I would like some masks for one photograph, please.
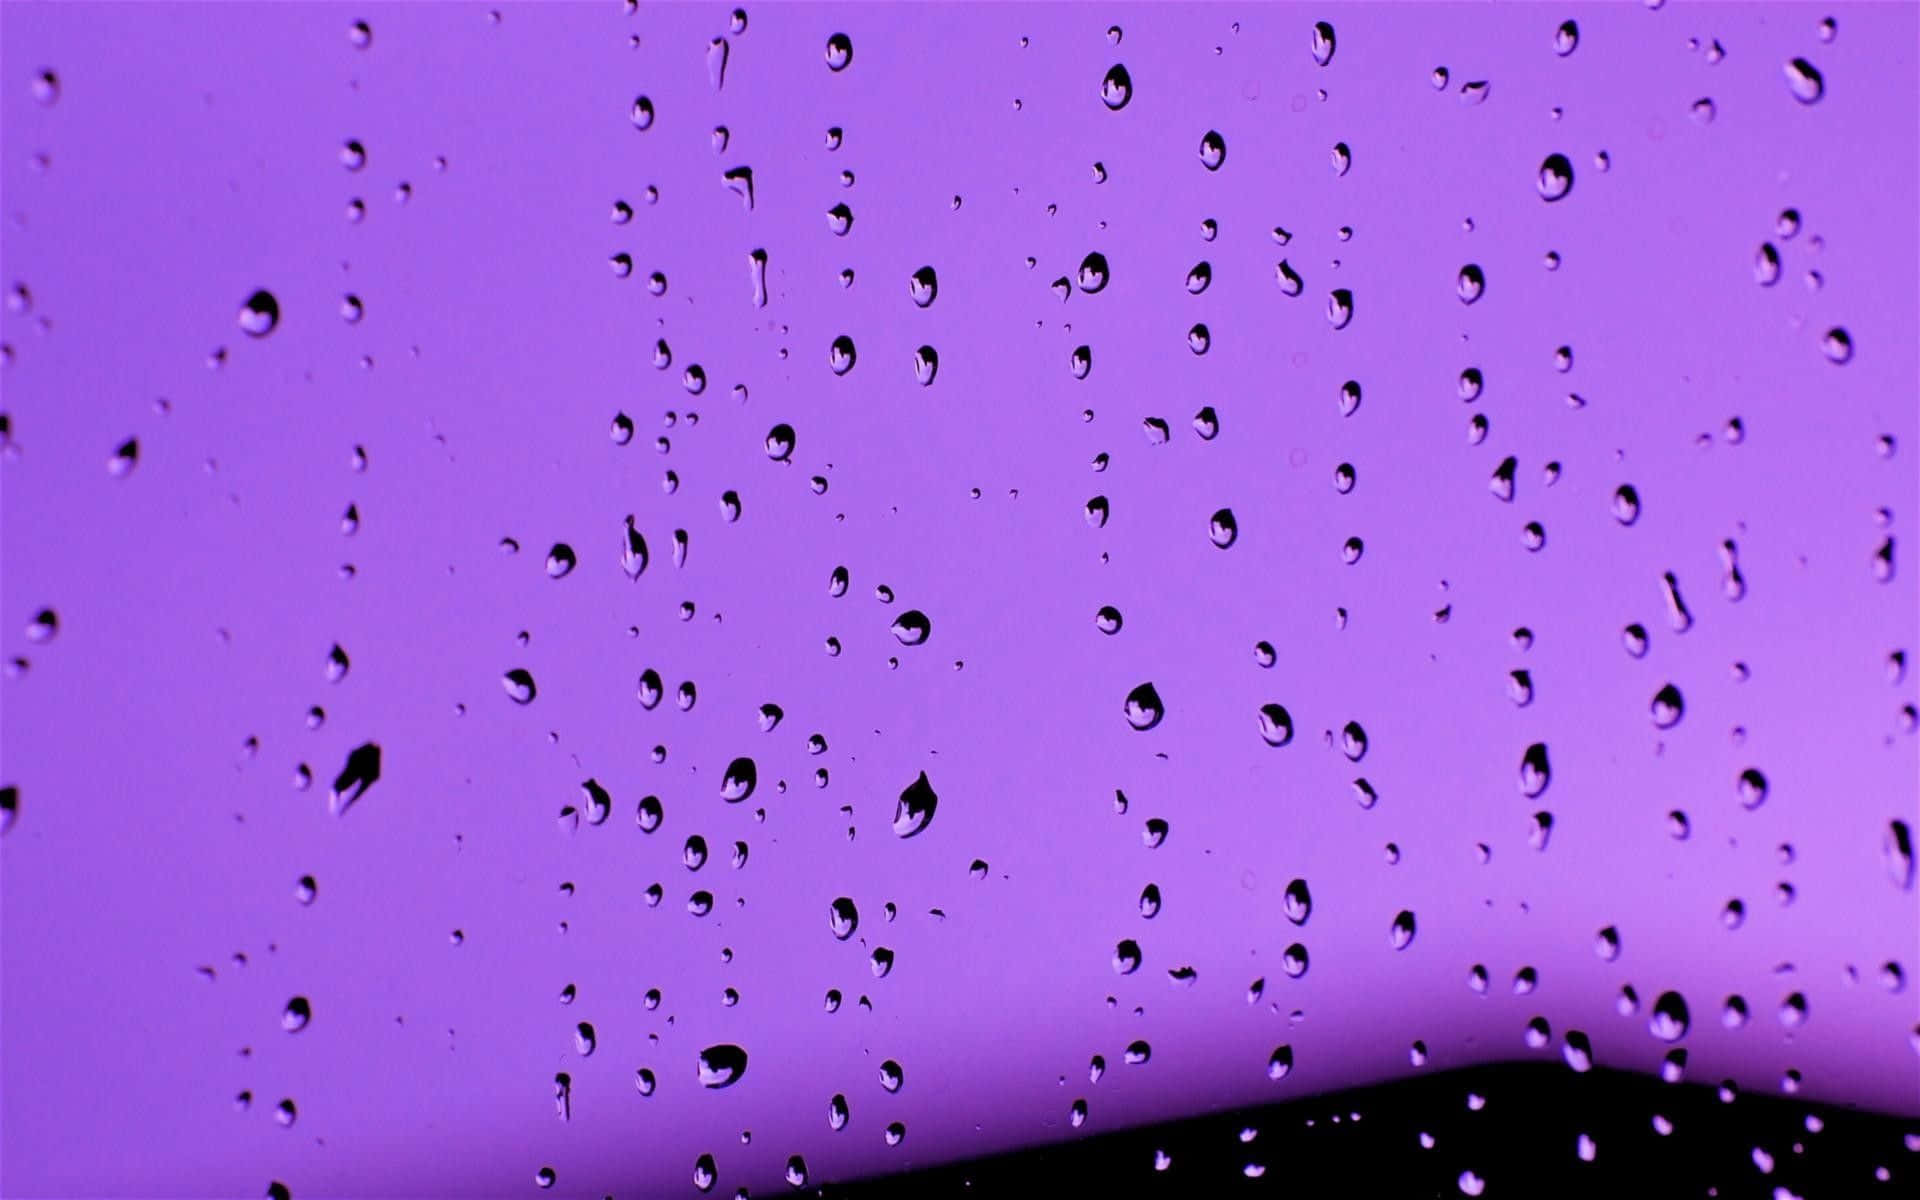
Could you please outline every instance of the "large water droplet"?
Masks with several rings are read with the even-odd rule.
[[[1098,252],[1091,252],[1084,257],[1077,270],[1077,283],[1081,291],[1087,294],[1097,294],[1107,286],[1110,276],[1108,263],[1104,255]]]
[[[1539,193],[1545,201],[1554,202],[1562,199],[1570,193],[1574,180],[1573,169],[1566,155],[1557,152],[1549,155],[1543,160],[1538,170],[1536,185]]]
[[[1826,358],[1837,365],[1844,365],[1852,358],[1854,350],[1852,338],[1846,329],[1837,326],[1828,330],[1822,339],[1821,348]]]
[[[906,646],[916,646],[925,643],[929,636],[931,627],[929,618],[920,610],[914,609],[902,613],[890,626],[891,632],[900,644]]]
[[[505,673],[502,679],[503,688],[508,696],[516,703],[523,705],[530,704],[538,694],[534,679],[530,672],[523,668],[514,668]]]
[[[295,996],[286,1003],[281,1019],[281,1026],[286,1032],[297,1033],[306,1028],[310,1022],[312,1015],[310,1002],[304,996]]]
[[[254,292],[245,300],[238,314],[238,323],[243,332],[252,337],[259,338],[267,336],[277,328],[281,313],[279,302],[271,292],[261,289]]]
[[[1413,942],[1416,931],[1416,917],[1411,911],[1403,910],[1395,916],[1390,926],[1389,937],[1390,945],[1396,950],[1403,950]]]
[[[1484,294],[1485,280],[1483,270],[1476,264],[1467,264],[1459,270],[1456,282],[1456,291],[1461,301],[1466,304],[1473,304]]]
[[[1273,1081],[1284,1079],[1292,1070],[1294,1062],[1294,1055],[1290,1045],[1281,1045],[1276,1048],[1269,1057],[1267,1068],[1268,1078]]]
[[[1915,855],[1911,827],[1903,820],[1896,819],[1889,822],[1882,838],[1882,856],[1888,876],[1897,887],[1903,890],[1912,890],[1915,879]]]
[[[1150,730],[1159,724],[1164,715],[1164,704],[1152,682],[1144,682],[1132,689],[1125,698],[1123,709],[1127,721],[1135,730],[1144,731]]]
[[[1578,46],[1580,34],[1577,22],[1571,19],[1561,22],[1553,34],[1553,50],[1559,56],[1564,57],[1570,55]]]
[[[1237,521],[1231,509],[1221,508],[1212,515],[1209,522],[1209,538],[1216,547],[1223,549],[1231,547],[1237,539],[1238,530]]]
[[[925,830],[934,817],[939,798],[932,788],[926,774],[923,770],[915,780],[904,789],[898,798],[893,823],[893,831],[901,838],[912,837]]]
[[[1326,314],[1329,324],[1336,330],[1345,329],[1352,319],[1354,312],[1353,294],[1349,289],[1333,289],[1328,296]]]
[[[1124,65],[1116,64],[1108,70],[1101,83],[1100,92],[1101,100],[1110,111],[1120,111],[1130,102],[1133,92],[1133,84],[1129,73]]]
[[[1684,703],[1682,695],[1675,685],[1668,683],[1655,694],[1650,703],[1650,716],[1656,726],[1662,729],[1671,728],[1679,722],[1684,712]]]
[[[825,48],[825,61],[831,71],[838,72],[845,70],[851,63],[853,52],[851,40],[845,33],[834,33],[828,39]]]
[[[1547,746],[1543,743],[1534,743],[1524,751],[1519,768],[1519,786],[1522,794],[1529,798],[1537,797],[1545,791],[1552,778]]]
[[[1226,154],[1226,147],[1224,139],[1218,131],[1209,130],[1201,139],[1198,149],[1198,154],[1203,165],[1208,171],[1217,171],[1223,165]]]
[[[1269,746],[1280,747],[1287,745],[1292,739],[1294,728],[1290,713],[1282,704],[1270,703],[1261,707],[1258,714],[1258,723],[1261,736]]]
[[[1336,37],[1334,28],[1329,22],[1319,21],[1313,26],[1310,42],[1310,51],[1313,59],[1319,66],[1326,67],[1334,56],[1336,46]]]
[[[1794,98],[1804,104],[1812,104],[1820,100],[1824,94],[1824,80],[1820,71],[1804,58],[1794,58],[1783,65],[1783,74],[1790,92]]]
[[[746,757],[738,757],[731,761],[724,772],[721,788],[721,798],[730,803],[740,803],[751,796],[757,783],[757,769],[753,759]]]
[[[1669,1043],[1678,1041],[1686,1035],[1690,1027],[1690,1015],[1685,999],[1677,991],[1665,991],[1657,998],[1650,1012],[1649,1030],[1656,1038]]]
[[[722,1043],[709,1046],[698,1053],[697,1061],[697,1077],[703,1087],[711,1089],[725,1088],[739,1081],[747,1068],[747,1054],[740,1046],[728,1043]]]

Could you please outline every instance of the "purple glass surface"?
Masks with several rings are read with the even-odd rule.
[[[1915,5],[753,5],[258,4],[0,7],[0,388],[0,717],[0,1189],[7,1197],[447,1194],[690,1195],[704,1154],[718,1195],[859,1177],[1477,1063],[1566,1058],[1654,1075],[1677,1044],[1689,1077],[1920,1118],[1915,577],[1920,149]]]

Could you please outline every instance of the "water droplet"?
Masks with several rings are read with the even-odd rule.
[[[1230,508],[1221,508],[1213,514],[1209,522],[1209,539],[1217,548],[1224,549],[1231,547],[1237,539],[1238,530],[1236,518]]]
[[[1152,682],[1144,682],[1132,689],[1125,698],[1123,709],[1128,724],[1136,730],[1143,731],[1151,730],[1160,723],[1164,715],[1164,705]]]
[[[731,761],[724,772],[720,792],[722,799],[730,803],[740,803],[751,796],[757,784],[757,769],[753,759],[746,757],[738,757]]]
[[[1185,286],[1190,295],[1200,295],[1206,291],[1212,280],[1212,269],[1210,263],[1203,260],[1190,269],[1186,277]]]
[[[1280,747],[1287,745],[1293,738],[1293,723],[1289,712],[1284,706],[1277,703],[1269,703],[1259,708],[1258,723],[1261,736],[1269,746]]]
[[[893,823],[893,831],[901,838],[912,837],[924,831],[934,817],[939,798],[931,786],[926,773],[922,771],[915,780],[904,789],[898,798]]]
[[[703,1153],[696,1160],[692,1176],[692,1181],[697,1190],[703,1193],[710,1191],[714,1186],[717,1179],[717,1167],[713,1155]]]
[[[252,293],[244,302],[239,311],[238,323],[243,332],[254,338],[264,337],[273,332],[279,323],[281,313],[280,306],[275,296],[267,290],[261,289]]]
[[[855,346],[851,338],[841,334],[832,341],[829,351],[829,364],[833,374],[844,377],[854,366],[857,358]]]
[[[1911,829],[1905,821],[1896,819],[1890,821],[1882,837],[1882,856],[1888,876],[1897,888],[1904,890],[1912,890],[1915,879],[1915,856]]]
[[[1130,1065],[1144,1065],[1150,1060],[1152,1051],[1149,1043],[1144,1040],[1137,1040],[1130,1043],[1123,1053],[1123,1061]]]
[[[1769,789],[1768,780],[1762,772],[1755,768],[1745,768],[1736,779],[1736,793],[1742,806],[1749,810],[1757,809],[1765,802]]]
[[[879,1080],[884,1090],[890,1093],[896,1093],[901,1090],[904,1080],[903,1070],[898,1062],[888,1058],[879,1067]]]
[[[828,38],[825,48],[825,61],[831,71],[838,72],[845,70],[851,64],[853,49],[850,38],[845,33],[835,33]]]
[[[1519,768],[1519,786],[1523,795],[1529,798],[1536,798],[1545,791],[1551,780],[1551,772],[1547,746],[1543,743],[1534,743],[1524,751]]]
[[[1226,147],[1223,136],[1217,131],[1209,130],[1201,139],[1198,149],[1198,154],[1203,165],[1209,171],[1217,171],[1223,165],[1226,154]]]
[[[1650,703],[1650,715],[1655,725],[1662,729],[1670,728],[1677,724],[1683,715],[1684,705],[1681,693],[1673,684],[1668,683],[1657,692]]]
[[[1835,327],[1828,330],[1821,343],[1823,353],[1828,360],[1838,365],[1843,365],[1850,361],[1854,351],[1852,339],[1847,330],[1841,327]]]
[[[1294,1056],[1291,1046],[1283,1044],[1275,1048],[1268,1059],[1267,1070],[1268,1078],[1273,1081],[1283,1080],[1291,1071],[1294,1063]]]
[[[382,752],[379,744],[367,742],[349,752],[341,770],[334,779],[329,794],[329,807],[336,816],[344,814],[380,778],[382,766]]]
[[[1490,84],[1484,80],[1477,80],[1462,84],[1459,90],[1460,103],[1467,106],[1475,106],[1484,102],[1490,91]]]
[[[699,1052],[697,1059],[697,1077],[702,1086],[709,1089],[722,1089],[738,1082],[745,1072],[747,1065],[747,1054],[740,1046],[728,1043],[721,1043],[710,1046]]]
[[[1563,1056],[1568,1065],[1577,1073],[1584,1073],[1592,1069],[1593,1063],[1593,1055],[1590,1041],[1584,1033],[1576,1030],[1571,1030],[1566,1033],[1563,1045]]]
[[[577,557],[571,547],[565,543],[554,543],[546,560],[545,569],[549,578],[556,580],[566,577],[577,564]]]
[[[1504,502],[1512,502],[1515,494],[1515,476],[1517,469],[1517,458],[1508,455],[1495,469],[1489,479],[1489,490],[1495,498]]]
[[[1102,81],[1100,89],[1101,100],[1110,111],[1120,111],[1130,102],[1133,92],[1133,84],[1129,73],[1124,65],[1116,64],[1108,70]]]
[[[652,101],[643,95],[635,98],[630,109],[630,120],[636,130],[645,131],[652,127],[655,117],[655,109]]]
[[[1333,290],[1329,293],[1326,312],[1328,322],[1336,330],[1345,329],[1352,319],[1354,311],[1354,304],[1352,292],[1345,288]]]
[[[1783,65],[1783,73],[1789,90],[1795,99],[1804,104],[1812,104],[1820,100],[1824,93],[1824,80],[1820,71],[1804,58],[1794,58]]]
[[[1556,28],[1553,38],[1553,49],[1557,56],[1565,57],[1573,53],[1578,44],[1580,34],[1577,22],[1570,19],[1563,22]]]
[[[296,1033],[305,1029],[310,1022],[312,1015],[310,1002],[304,996],[295,996],[286,1003],[281,1019],[281,1028],[290,1033]]]
[[[1540,197],[1549,202],[1558,201],[1566,197],[1572,189],[1574,178],[1570,160],[1563,154],[1557,152],[1547,156],[1539,167],[1536,184]]]
[[[1403,910],[1396,915],[1391,924],[1389,934],[1390,945],[1396,950],[1403,950],[1413,942],[1416,931],[1416,917],[1411,911]]]
[[[796,435],[792,426],[782,423],[772,427],[765,439],[765,449],[769,458],[777,462],[789,461],[795,447]]]
[[[1077,270],[1077,284],[1082,292],[1088,294],[1097,294],[1107,286],[1110,278],[1109,264],[1103,254],[1096,252],[1091,252],[1084,257]]]
[[[1282,954],[1282,971],[1291,978],[1299,978],[1305,974],[1309,965],[1309,959],[1306,947],[1298,942],[1287,947]]]
[[[899,643],[906,646],[914,646],[924,644],[930,635],[930,620],[920,610],[914,609],[902,613],[892,624],[890,628],[894,636]]]
[[[1466,304],[1473,304],[1483,295],[1485,286],[1484,272],[1477,264],[1469,264],[1462,267],[1458,273],[1456,284],[1456,291],[1461,301]]]
[[[1112,956],[1112,967],[1116,974],[1129,975],[1135,972],[1141,964],[1142,958],[1141,947],[1132,939],[1125,939],[1117,943]]]
[[[1685,999],[1677,992],[1665,991],[1657,998],[1650,1012],[1649,1029],[1653,1036],[1665,1042],[1675,1042],[1686,1036],[1690,1027],[1690,1016]]]
[[[1617,960],[1621,949],[1620,935],[1615,927],[1607,926],[1596,933],[1594,948],[1596,956],[1605,961],[1611,962]]]
[[[1291,297],[1300,295],[1304,288],[1304,280],[1291,266],[1289,261],[1283,260],[1276,265],[1276,276],[1282,294]]]

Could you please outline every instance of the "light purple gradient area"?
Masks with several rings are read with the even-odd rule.
[[[1688,1074],[1920,1116],[1916,900],[1882,847],[1916,812],[1916,573],[1916,9],[1914,5],[752,5],[737,31],[725,5],[593,5],[7,4],[0,12],[4,451],[0,780],[19,800],[0,848],[0,1190],[10,1197],[258,1195],[274,1179],[301,1196],[531,1195],[545,1166],[566,1195],[690,1195],[696,1156],[715,1155],[719,1194],[776,1192],[790,1154],[835,1180],[1490,1060],[1557,1057],[1577,1029],[1602,1065],[1653,1073],[1670,1047],[1647,1029],[1657,995],[1686,996]],[[382,747],[380,780],[336,816],[328,784],[364,742]],[[924,771],[939,801],[924,831],[895,836],[896,798]],[[748,1051],[737,1084],[703,1088],[696,1056],[718,1042]],[[590,779],[613,797],[605,824],[560,819]],[[1122,702],[1151,680],[1165,718],[1136,732]],[[262,338],[235,316],[264,287],[282,315]],[[752,796],[723,801],[722,775],[742,755],[758,768]],[[650,551],[637,580],[621,569],[627,514]],[[1524,795],[1522,753],[1546,745],[1551,782]],[[1574,186],[1549,203],[1538,172],[1558,152]],[[1785,65],[1814,63],[1825,92],[1797,99]],[[1293,740],[1270,747],[1258,715],[1283,704]],[[1290,924],[1282,890],[1307,880],[1312,916]],[[861,926],[836,941],[828,905],[845,895]],[[1652,701],[1671,682],[1685,713],[1661,729]],[[1133,82],[1117,112],[1100,95],[1116,62]],[[889,630],[910,609],[932,622],[917,646]],[[1097,293],[1073,283],[1091,252],[1110,266]],[[524,707],[501,684],[518,667],[538,682]],[[796,433],[790,463],[766,451],[776,424]],[[1319,19],[1338,31],[1326,66],[1311,51]],[[578,552],[571,575],[548,578],[555,542]],[[1128,937],[1145,961],[1126,977],[1110,961]],[[1329,321],[1330,291],[1352,292],[1351,323]],[[750,166],[753,205],[722,181]]]

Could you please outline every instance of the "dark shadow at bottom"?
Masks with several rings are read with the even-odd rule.
[[[1506,1064],[1459,1070],[1281,1104],[1209,1115],[850,1184],[828,1184],[818,1194],[832,1198],[1057,1195],[1275,1196],[1488,1197],[1762,1197],[1766,1199],[1920,1195],[1920,1121],[1701,1083],[1668,1084],[1652,1077],[1598,1069],[1578,1074],[1559,1064]]]

